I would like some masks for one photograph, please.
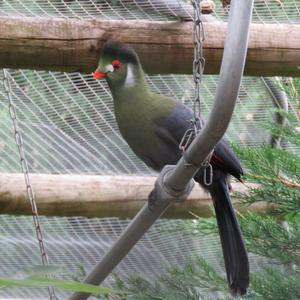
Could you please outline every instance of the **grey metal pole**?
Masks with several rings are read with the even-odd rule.
[[[155,184],[155,189],[149,194],[149,203],[146,203],[143,207],[122,233],[115,243],[85,279],[83,282],[98,285],[105,280],[105,279],[122,259],[126,256],[131,249],[141,238],[144,234],[153,224],[167,209],[173,201],[181,201],[186,199],[193,187],[194,182],[192,181],[186,186],[184,190],[177,194],[170,195],[163,187],[164,178],[168,172],[173,170],[174,166],[166,166],[159,175],[159,176]],[[90,294],[77,292],[72,295],[69,300],[83,300],[88,298]]]
[[[163,213],[174,201],[185,200],[194,185],[191,179],[198,169],[201,164],[216,144],[224,134],[230,121],[235,104],[244,67],[247,48],[248,36],[251,19],[253,0],[232,0],[226,40],[219,82],[214,105],[208,121],[205,126],[190,146],[182,159],[178,162],[176,166],[166,166],[161,172],[149,197],[149,204],[145,204],[141,210],[131,222],[108,252],[85,279],[84,282],[97,285],[101,283],[127,254],[149,228]],[[90,294],[84,293],[74,293],[69,300],[84,300],[88,298]]]
[[[286,92],[277,87],[275,83],[272,79],[266,77],[262,77],[263,82],[267,88],[271,97],[274,107],[281,109],[287,112],[288,112],[289,106],[289,98]],[[271,134],[269,140],[270,145],[275,148],[279,147],[282,139],[282,135],[275,135]],[[282,125],[286,124],[287,119],[286,117],[277,112],[275,112],[274,116],[274,120],[277,124]]]

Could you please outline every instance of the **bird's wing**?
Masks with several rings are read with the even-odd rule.
[[[193,113],[190,108],[178,102],[173,107],[171,111],[169,112],[167,117],[165,116],[156,119],[156,123],[158,130],[158,134],[163,135],[162,137],[166,138],[168,140],[173,142],[177,148],[184,134],[189,127],[190,121],[193,117]]]
[[[238,159],[231,148],[230,147],[222,138],[215,146],[211,161],[212,165],[215,166],[225,172],[230,174],[242,182],[241,177],[244,173],[241,165]]]
[[[156,120],[157,126],[156,134],[158,135],[161,140],[167,142],[170,147],[174,147],[175,152],[175,146],[178,151],[178,146],[180,143],[184,134],[189,127],[190,126],[190,122],[193,118],[193,113],[191,109],[181,103],[177,103],[172,111],[167,118],[160,118]],[[234,153],[228,144],[222,139],[216,144],[213,155],[211,161],[212,165],[220,169],[225,172],[230,174],[240,180],[243,174],[243,170],[239,161]]]

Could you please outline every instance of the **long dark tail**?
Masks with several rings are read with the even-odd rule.
[[[231,201],[227,184],[224,177],[213,184],[209,189],[210,193],[212,197],[220,235],[228,282],[231,294],[234,295],[240,294],[241,295],[245,294],[249,283],[249,266],[248,257],[240,227],[237,220]]]

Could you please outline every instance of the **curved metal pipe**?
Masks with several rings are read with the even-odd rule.
[[[208,121],[203,129],[198,135],[188,149],[184,158],[180,159],[176,166],[168,166],[163,169],[155,185],[154,189],[149,196],[150,204],[155,200],[155,205],[145,205],[127,227],[108,252],[89,274],[84,281],[85,283],[98,284],[102,283],[105,279],[151,226],[176,199],[181,198],[182,201],[187,197],[193,185],[193,181],[191,179],[214,146],[224,134],[230,121],[236,100],[244,67],[247,49],[248,36],[253,4],[253,0],[233,0],[231,6],[228,28],[220,76],[214,106]],[[84,293],[74,293],[69,300],[84,300],[88,298],[90,294]],[[187,161],[194,163],[187,166]]]
[[[241,1],[232,1],[228,25],[228,32],[226,37],[223,57],[219,80],[213,107],[208,120],[203,128],[187,150],[185,156],[178,162],[176,170],[167,178],[166,184],[170,186],[175,190],[179,189],[183,189],[192,176],[197,172],[198,168],[212,150],[215,145],[222,137],[225,133],[231,119],[237,97],[244,68],[247,50],[249,30],[249,26],[251,22],[253,4],[253,0],[245,0]]]
[[[263,82],[267,88],[271,97],[274,107],[284,110],[286,112],[288,112],[289,106],[289,102],[290,100],[286,92],[277,87],[273,80],[271,78],[263,77],[262,78]],[[282,139],[282,136],[278,135],[275,135],[271,134],[269,141],[270,145],[275,148],[279,147]],[[278,124],[284,126],[287,120],[282,114],[281,114],[277,112],[275,112],[274,117],[274,121]]]

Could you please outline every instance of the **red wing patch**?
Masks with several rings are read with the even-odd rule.
[[[214,153],[213,154],[211,160],[214,164],[214,162],[216,163],[220,162],[218,163],[223,163],[223,161],[219,156]]]

